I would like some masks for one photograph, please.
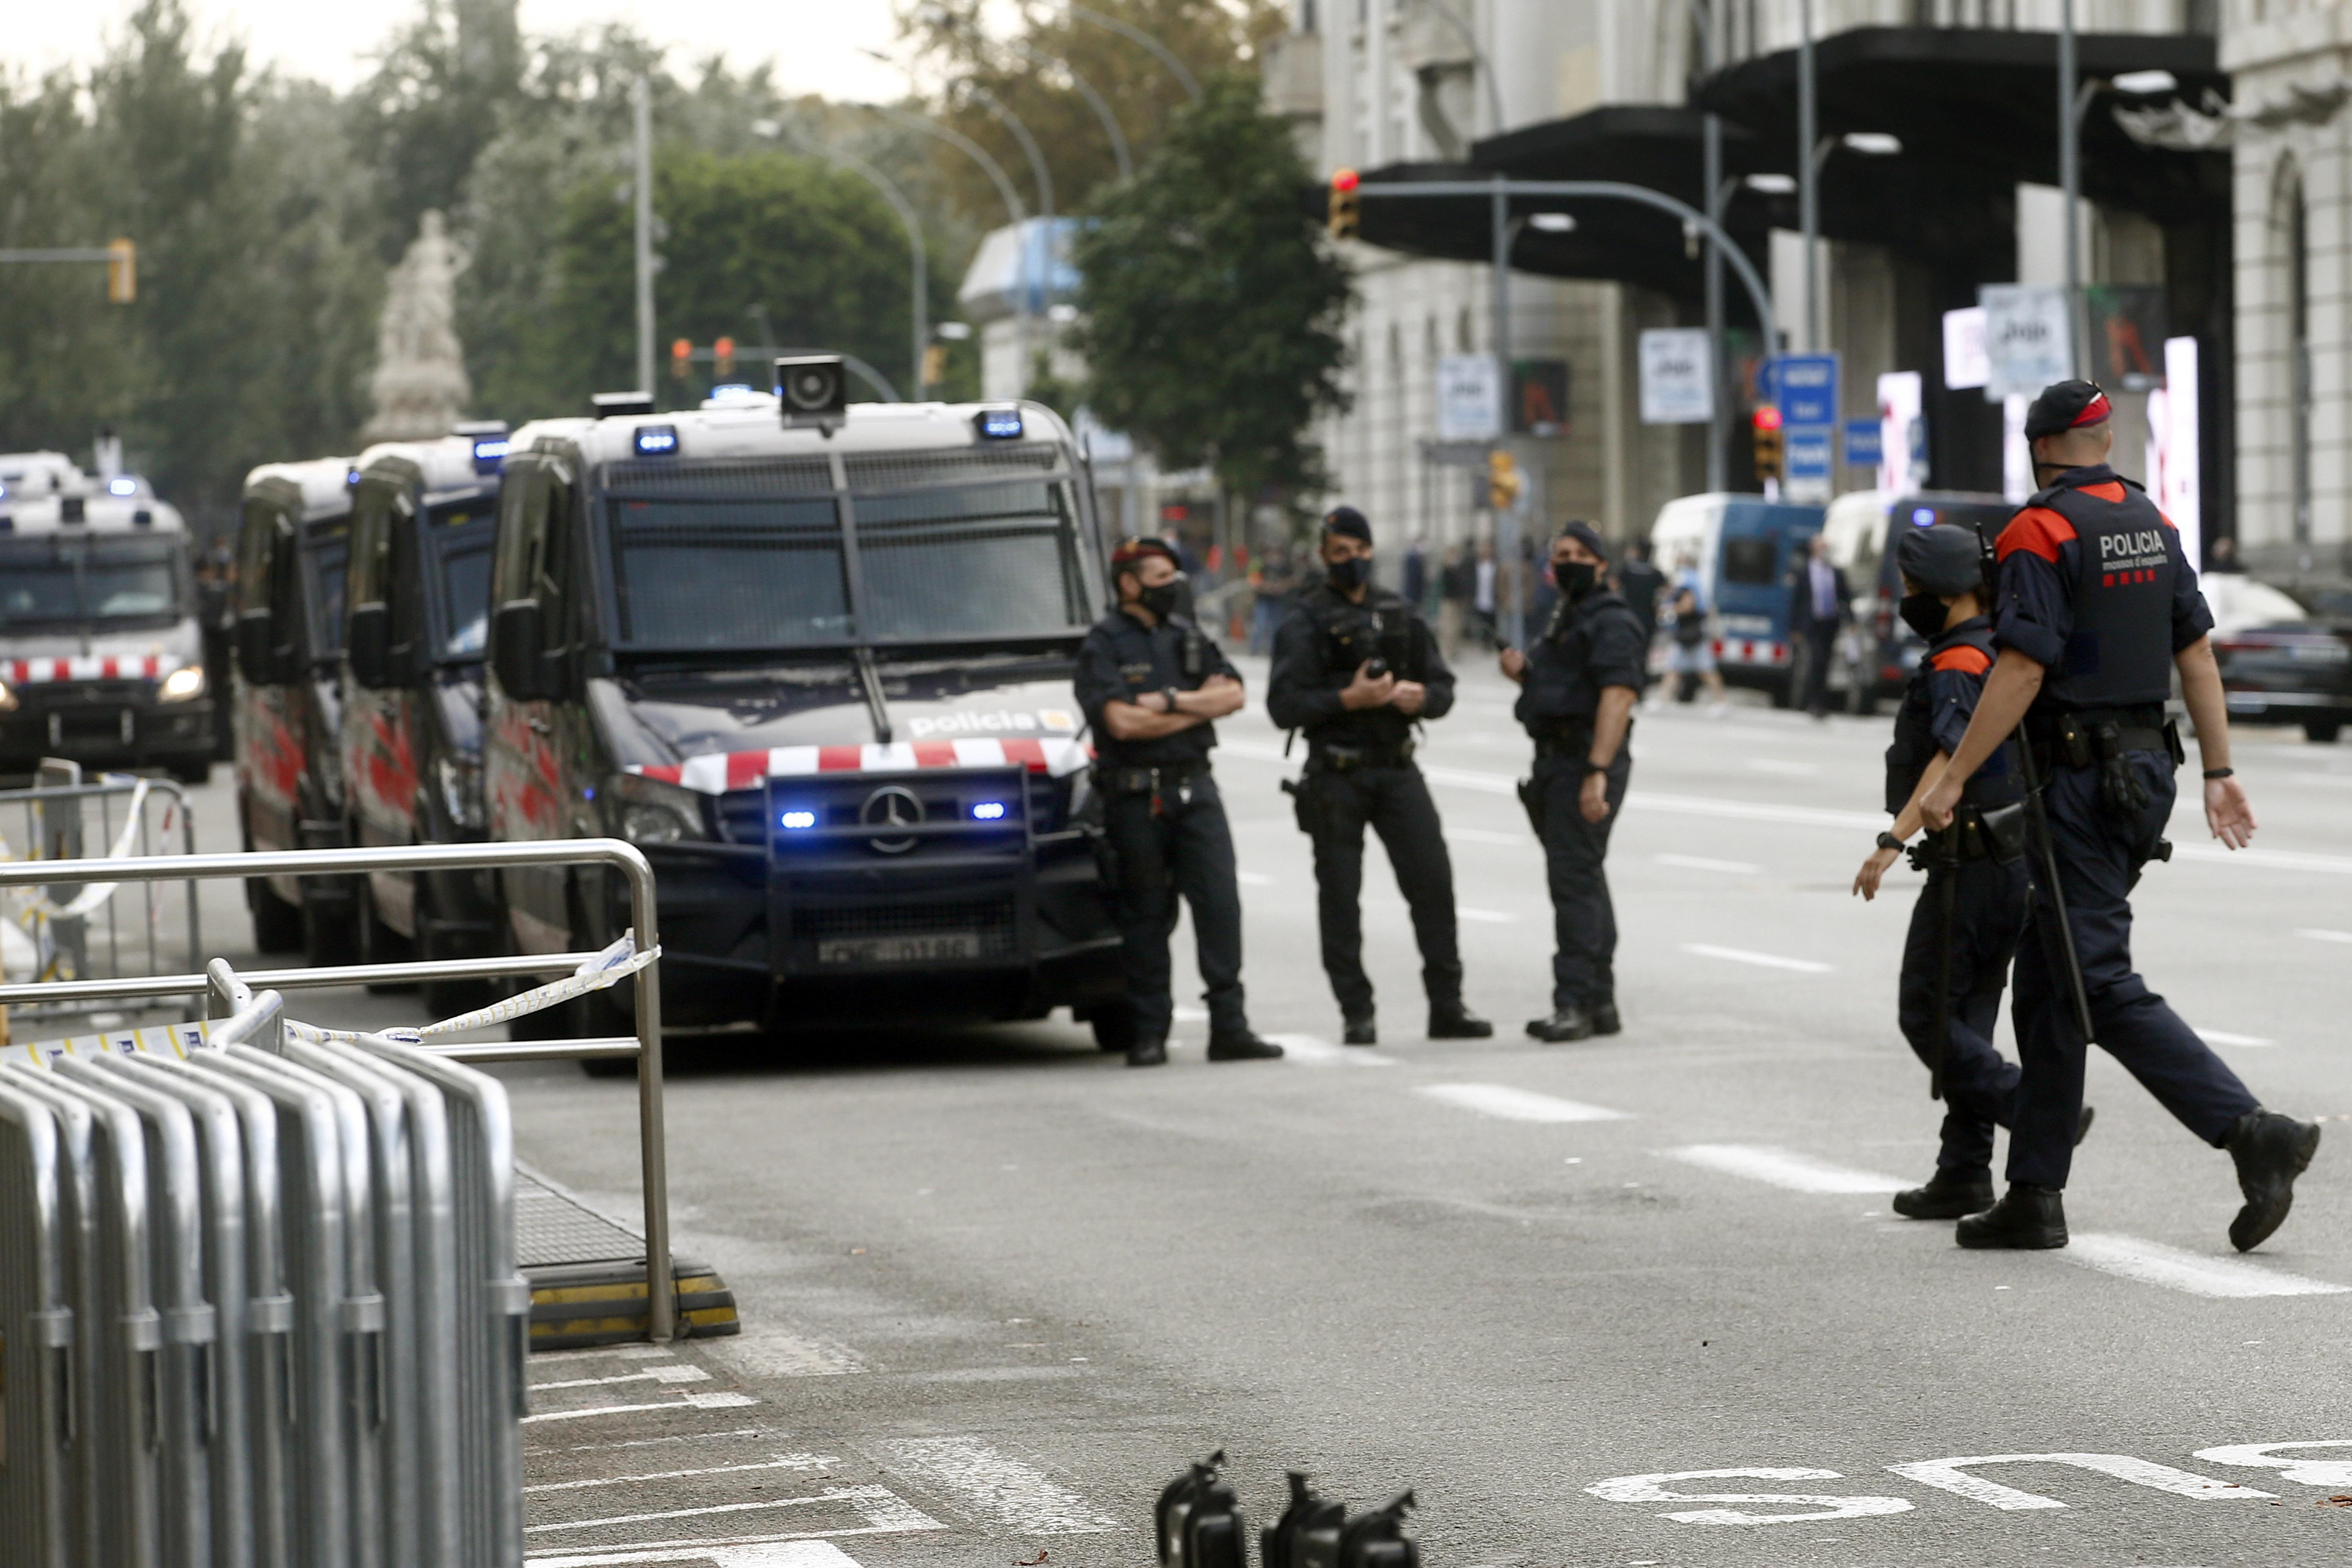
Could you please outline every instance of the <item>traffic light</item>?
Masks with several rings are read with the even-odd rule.
[[[1781,415],[1777,406],[1765,405],[1756,408],[1752,418],[1753,460],[1758,479],[1778,479],[1783,477],[1783,437]]]
[[[107,279],[107,295],[110,302],[122,304],[134,302],[136,296],[136,248],[133,241],[126,237],[117,237],[108,244]]]
[[[672,374],[677,380],[685,381],[689,377],[693,346],[689,339],[680,338],[674,341],[671,346]]]
[[[1496,511],[1508,510],[1516,502],[1523,488],[1524,479],[1509,451],[1496,449],[1488,454],[1488,491],[1490,506]]]
[[[926,387],[939,385],[944,381],[945,366],[945,353],[943,346],[935,342],[925,347],[921,366],[922,384]]]
[[[731,337],[722,336],[715,340],[713,346],[714,374],[716,379],[722,382],[731,379],[734,368],[735,342]]]
[[[1343,168],[1334,172],[1329,180],[1328,226],[1330,237],[1337,241],[1357,238],[1360,228],[1360,176],[1354,169]]]

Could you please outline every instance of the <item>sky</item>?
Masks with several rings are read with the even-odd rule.
[[[673,62],[681,68],[719,49],[737,69],[772,61],[778,87],[791,92],[817,92],[830,98],[894,98],[907,90],[904,75],[859,53],[861,48],[889,49],[895,35],[890,0],[520,0],[520,22],[526,33],[575,30],[622,21],[673,49]],[[417,11],[415,0],[186,0],[205,43],[241,38],[256,59],[343,89],[364,79],[372,68],[367,53]],[[58,65],[86,65],[101,55],[107,37],[120,35],[137,0],[70,0],[68,4],[17,5],[5,32],[6,68],[37,73]]]

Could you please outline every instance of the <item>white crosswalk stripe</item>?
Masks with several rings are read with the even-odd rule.
[[[1475,1082],[1422,1085],[1416,1092],[1457,1108],[1502,1120],[1542,1123],[1566,1123],[1630,1120],[1627,1113],[1505,1085]]]
[[[2075,1233],[2059,1255],[2066,1261],[2129,1279],[2210,1298],[2244,1298],[2352,1293],[2352,1288],[2275,1270],[2247,1259],[2202,1255],[2129,1236]]]
[[[1837,1165],[1784,1149],[1753,1145],[1702,1144],[1664,1151],[1670,1157],[1700,1167],[1795,1191],[1812,1194],[1883,1194],[1901,1191],[1914,1184],[1901,1178]]]

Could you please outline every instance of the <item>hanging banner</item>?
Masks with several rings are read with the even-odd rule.
[[[1946,311],[1942,317],[1943,344],[1943,380],[1947,390],[1978,389],[1986,386],[1990,373],[1986,342],[1986,312],[1980,306]]]
[[[1927,477],[1922,376],[1916,372],[1883,373],[1875,381],[1879,412],[1879,454],[1875,486],[1882,490],[1908,494],[1925,487]]]
[[[1639,360],[1641,421],[1647,425],[1706,424],[1714,417],[1714,377],[1708,335],[1705,329],[1646,329],[1639,334]]]
[[[1987,285],[1979,288],[1979,302],[1984,310],[1988,378],[1984,385],[1988,401],[2000,401],[2015,393],[2031,399],[2048,385],[2074,375],[2065,292],[2056,286]]]

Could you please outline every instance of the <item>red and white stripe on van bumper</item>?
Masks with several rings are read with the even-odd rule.
[[[125,679],[159,679],[163,673],[163,658],[159,655],[132,657],[109,657],[89,656],[0,661],[0,670],[10,684],[22,686],[57,681]]]
[[[1060,778],[1089,764],[1091,750],[1078,739],[1055,737],[1034,739],[981,739],[818,746],[796,746],[702,755],[677,764],[631,765],[626,772],[712,795],[752,787],[770,778],[871,773],[901,773],[944,769],[1018,767]]]
[[[1718,661],[1765,667],[1785,667],[1791,662],[1791,647],[1789,643],[1769,639],[1717,638],[1714,646]]]

